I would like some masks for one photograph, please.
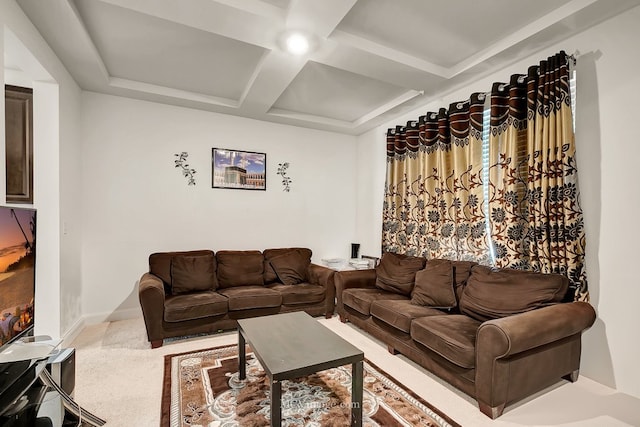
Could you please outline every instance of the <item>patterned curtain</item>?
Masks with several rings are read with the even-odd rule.
[[[584,260],[586,243],[582,210],[580,204],[569,78],[566,53],[562,52],[541,62],[538,69],[529,69],[527,106],[528,122],[528,180],[529,260],[534,271],[555,272],[568,275],[577,300],[589,300]]]
[[[437,258],[472,260],[489,265],[563,274],[569,277],[576,300],[589,300],[584,263],[585,241],[582,211],[579,202],[573,121],[570,103],[569,75],[566,53],[560,52],[528,70],[528,75],[513,75],[509,83],[494,83],[490,96],[489,144],[483,144],[483,112],[485,108],[484,94],[473,94],[470,99],[433,112],[387,132],[387,174],[383,218],[383,251]]]
[[[444,109],[421,116],[418,121],[411,121],[404,127],[389,130],[387,137],[387,180],[383,210],[383,251],[423,256],[427,258],[440,258],[489,261],[482,181],[482,125],[484,94],[473,94],[468,101],[451,104],[448,111]]]

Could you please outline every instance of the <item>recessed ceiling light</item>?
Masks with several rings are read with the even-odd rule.
[[[286,47],[288,51],[292,54],[297,55],[301,55],[306,53],[309,49],[309,41],[306,36],[300,33],[293,33],[286,37]]]

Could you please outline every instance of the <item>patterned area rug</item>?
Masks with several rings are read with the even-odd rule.
[[[247,356],[247,380],[242,382],[238,380],[237,346],[226,346],[186,353],[165,356],[165,366],[162,403],[161,427],[197,427],[268,426],[270,418],[269,395],[269,383],[260,364],[248,347]],[[282,426],[350,426],[351,376],[351,364],[282,383]],[[370,427],[415,426],[461,427],[457,423],[402,386],[365,358],[364,372],[363,425]]]

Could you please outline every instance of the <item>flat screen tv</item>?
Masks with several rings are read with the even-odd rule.
[[[33,334],[34,320],[35,274],[36,239],[36,209],[0,206],[0,349],[18,338]]]

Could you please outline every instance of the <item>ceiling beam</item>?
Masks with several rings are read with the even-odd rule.
[[[286,21],[287,29],[293,29],[302,30],[322,39],[327,38],[337,27],[349,11],[355,4],[358,0],[292,0],[290,4]]]
[[[307,62],[305,57],[292,58],[290,54],[276,49],[269,52],[263,56],[245,90],[240,101],[240,106],[254,114],[262,113],[266,113],[298,74]]]
[[[189,7],[185,7],[184,2],[172,0],[101,0],[102,2],[187,26],[268,49],[272,49],[276,47],[277,28],[284,28],[284,13],[276,14],[251,13],[244,8],[228,6],[226,1],[201,0],[191,0]],[[256,2],[241,2],[237,5],[252,3]],[[239,21],[243,25],[238,25]]]
[[[296,57],[277,46],[278,34],[274,40],[276,46],[269,53],[265,55],[256,68],[240,102],[241,108],[246,108],[254,114],[267,113],[302,69],[310,56]],[[301,30],[317,39],[325,39],[334,30],[357,0],[324,0],[320,2],[316,0],[292,0],[286,19],[286,27],[282,30]]]
[[[445,79],[432,74],[427,74],[423,71],[409,65],[347,45],[335,42],[330,38],[322,48],[311,55],[311,60],[340,69],[365,76],[373,79],[400,87],[419,91],[424,90],[429,90],[444,81]]]
[[[464,60],[449,69],[446,77],[451,78],[466,71],[500,53],[522,42],[528,38],[577,13],[581,10],[595,3],[600,0],[574,0],[557,8],[545,15],[503,38],[499,41]]]
[[[286,10],[279,8],[276,6],[260,0],[212,0],[218,3],[249,13],[265,17],[276,20],[284,21],[286,14]]]
[[[434,75],[446,78],[450,72],[448,68],[440,66],[431,62],[422,59],[372,41],[340,30],[335,30],[329,39],[337,43],[346,45],[396,62]]]

